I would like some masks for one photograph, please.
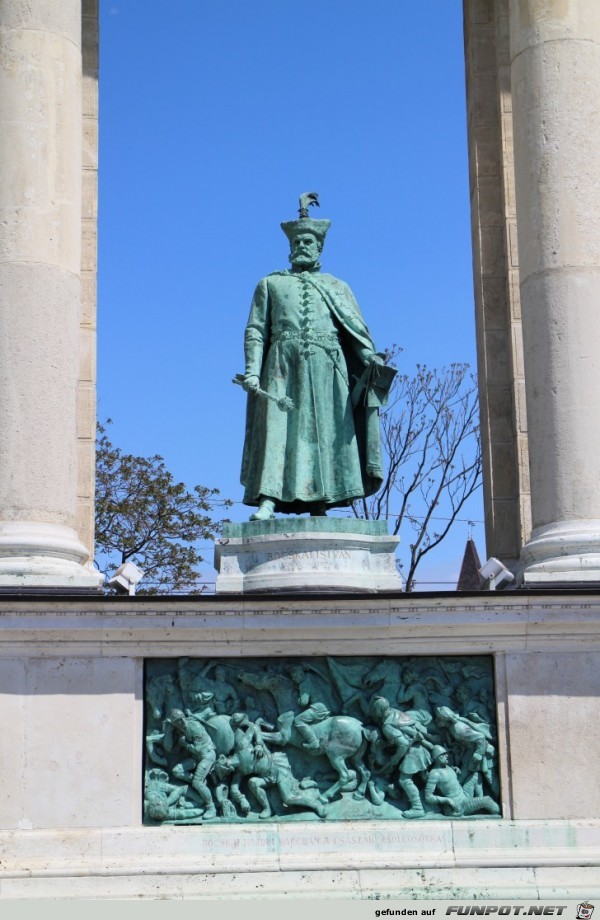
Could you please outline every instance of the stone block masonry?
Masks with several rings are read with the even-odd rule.
[[[150,599],[83,598],[68,600],[0,598],[0,705],[4,718],[4,798],[0,813],[0,897],[297,897],[404,897],[471,897],[526,897],[600,895],[600,751],[597,733],[589,729],[600,720],[600,598],[593,591],[511,594],[358,596],[252,599],[239,596]],[[144,739],[143,660],[169,662],[186,656],[225,661],[230,670],[253,658],[315,660],[329,655],[348,661],[355,656],[394,656],[491,656],[494,663],[499,774],[504,817],[402,821],[308,821],[278,826],[267,820],[240,826],[144,827],[142,814]]]

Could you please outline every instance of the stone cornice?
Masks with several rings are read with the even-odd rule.
[[[537,594],[512,592],[465,596],[453,594],[276,599],[195,597],[145,598],[0,598],[0,656],[81,654],[93,656],[130,655],[137,657],[190,655],[387,654],[477,654],[510,651],[591,651],[600,648],[600,596],[596,593]]]

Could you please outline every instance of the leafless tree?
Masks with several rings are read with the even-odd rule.
[[[480,487],[482,461],[476,384],[467,364],[456,364],[437,370],[418,365],[414,376],[398,374],[393,384],[388,405],[381,413],[381,426],[384,474],[383,487],[374,497],[355,502],[353,509],[356,517],[389,520],[394,534],[398,534],[406,523],[411,527],[410,557],[401,563],[407,591],[413,590],[415,572],[422,559],[445,539],[468,499]],[[399,350],[396,346],[387,357],[392,363]]]

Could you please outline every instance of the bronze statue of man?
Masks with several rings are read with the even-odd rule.
[[[323,516],[328,508],[347,505],[378,490],[382,481],[382,471],[378,408],[384,404],[395,371],[385,366],[384,358],[376,349],[350,287],[332,275],[321,273],[319,260],[330,221],[309,218],[308,205],[318,203],[316,192],[300,196],[300,219],[280,224],[290,243],[290,270],[276,271],[263,278],[256,288],[245,333],[245,373],[239,381],[249,394],[241,478],[245,488],[244,503],[259,507],[250,520],[269,520],[276,511]]]

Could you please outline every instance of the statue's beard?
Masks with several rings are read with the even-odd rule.
[[[314,267],[318,267],[318,258],[303,252],[290,253],[290,263],[295,267],[309,268]]]

